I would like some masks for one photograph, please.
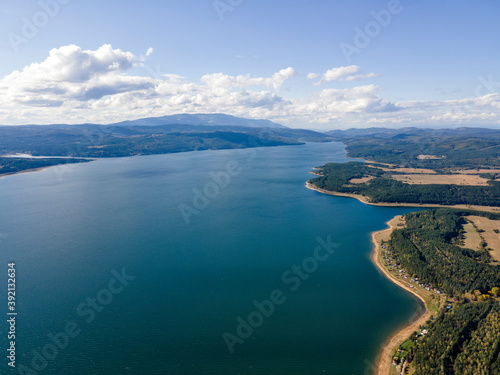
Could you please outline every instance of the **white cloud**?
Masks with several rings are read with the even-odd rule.
[[[351,65],[349,66],[344,66],[330,69],[325,72],[320,80],[314,84],[315,86],[319,85],[333,81],[349,81],[358,80],[376,77],[378,75],[374,73],[362,74],[354,74],[359,72],[360,68],[356,65]]]
[[[337,80],[347,75],[351,75],[358,72],[359,71],[359,67],[355,65],[349,65],[351,66],[346,66],[335,68],[328,70],[324,73],[322,79],[317,83],[319,84]]]
[[[347,81],[350,81],[366,79],[371,78],[378,77],[379,75],[375,73],[369,73],[367,74],[361,74],[348,76],[344,79]]]
[[[203,75],[197,82],[175,74],[155,71],[153,75],[144,60],[154,51],[150,47],[142,57],[105,45],[93,51],[70,45],[51,50],[44,61],[32,64],[19,71],[15,71],[0,80],[0,124],[53,123],[82,123],[86,122],[107,123],[142,117],[158,116],[180,113],[210,113],[221,112],[249,118],[266,118],[294,127],[309,127],[330,129],[334,127],[401,126],[415,125],[427,126],[472,123],[480,125],[500,124],[500,94],[496,93],[456,100],[438,101],[412,101],[393,103],[382,99],[382,87],[372,84],[343,88],[312,89],[305,94],[294,90],[293,84],[299,80],[316,79],[320,76],[314,72],[296,79],[297,73],[291,66],[262,77],[247,74],[228,75],[221,72]],[[363,74],[357,65],[330,69],[321,76],[319,83],[352,81],[375,77],[374,73]],[[280,90],[286,83],[288,90]]]
[[[15,71],[2,79],[0,83],[0,88],[5,90],[2,99],[20,104],[35,106],[59,106],[69,100],[86,101],[100,98],[104,96],[153,87],[155,83],[151,78],[129,76],[121,74],[135,66],[140,61],[132,53],[114,49],[109,45],[104,45],[95,51],[83,50],[79,47],[74,45],[70,45],[51,50],[47,59],[40,63],[34,63],[26,67],[21,71]]]
[[[34,63],[26,67],[21,71],[15,71],[3,79],[2,82],[44,82],[85,82],[92,78],[113,72],[125,71],[133,67],[138,60],[132,53],[114,49],[109,45],[104,45],[95,51],[86,50],[84,51],[79,47],[74,45],[70,45],[51,50],[47,59],[41,63]]]
[[[245,75],[231,76],[222,73],[208,74],[201,77],[202,82],[211,87],[226,90],[233,88],[240,88],[252,86],[260,86],[271,87],[275,90],[279,90],[286,80],[295,76],[296,72],[293,68],[289,67],[285,69],[282,69],[268,78],[256,77],[252,78],[249,74]]]

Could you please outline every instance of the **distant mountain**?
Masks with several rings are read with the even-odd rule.
[[[416,137],[425,135],[435,137],[450,136],[457,137],[461,136],[466,137],[483,137],[486,135],[490,135],[497,138],[500,133],[498,129],[476,128],[465,127],[452,129],[448,128],[441,128],[437,129],[431,128],[419,128],[413,127],[399,128],[377,128],[374,127],[370,128],[353,129],[341,130],[333,130],[323,133],[340,140],[343,140],[366,137],[377,138],[384,138],[404,139],[410,137]]]
[[[251,128],[277,128],[286,129],[287,127],[268,120],[259,120],[242,118],[224,114],[178,114],[168,116],[144,118],[131,121],[127,121],[111,124],[109,125],[120,126],[146,126],[169,125],[177,125],[175,124],[202,126],[237,126]]]

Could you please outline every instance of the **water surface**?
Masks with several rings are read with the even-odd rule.
[[[305,145],[241,150],[208,151],[100,160],[89,163],[50,168],[41,172],[22,174],[0,179],[0,258],[5,274],[1,279],[2,291],[6,288],[6,261],[17,261],[17,365],[40,366],[39,374],[138,374],[367,374],[381,344],[391,332],[407,322],[419,306],[416,300],[384,278],[369,260],[371,231],[382,229],[392,216],[412,211],[408,208],[368,206],[353,199],[323,195],[305,188],[311,169],[327,162],[348,161],[341,143],[309,143]],[[237,336],[238,316],[245,320],[256,308],[253,302],[268,300],[273,289],[281,291],[284,302],[273,309],[243,342],[234,345],[232,355],[223,338],[225,332]],[[284,283],[283,274],[313,255],[319,239],[327,240],[328,236],[339,246],[298,284]],[[63,332],[68,321],[77,324],[81,332],[45,364],[31,360],[51,342],[48,335]],[[115,295],[108,292],[113,269],[121,273],[123,269],[136,278]],[[108,305],[94,307],[95,318],[87,323],[90,301],[97,296]],[[233,174],[228,181],[219,179],[219,189],[214,188],[214,176],[229,167]],[[197,192],[207,188],[211,198],[197,201],[198,209],[192,203]],[[178,208],[192,208],[188,224]],[[7,368],[5,359],[0,366]]]

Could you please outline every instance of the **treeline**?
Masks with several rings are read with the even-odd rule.
[[[500,206],[500,181],[489,181],[487,186],[470,186],[431,184],[427,185],[408,184],[389,178],[385,172],[380,169],[370,167],[363,163],[354,162],[346,163],[330,163],[321,167],[323,175],[308,181],[318,187],[330,191],[363,195],[369,197],[371,202],[398,203],[431,204],[458,205],[456,204],[491,206]],[[366,176],[376,177],[368,183],[360,184],[350,184],[349,181],[354,178],[360,178]]]
[[[364,158],[380,162],[412,167],[416,167],[436,169],[445,169],[458,167],[463,168],[474,168],[484,166],[500,166],[500,131],[491,129],[445,129],[441,130],[431,129],[375,129],[364,129],[328,132],[346,144],[349,157]],[[419,155],[431,155],[444,158],[434,159],[419,159]]]
[[[0,155],[5,154],[27,153],[36,156],[59,156],[100,158],[107,157],[121,157],[139,155],[164,154],[197,150],[246,148],[251,147],[262,147],[304,144],[297,139],[309,135],[306,131],[294,133],[290,130],[286,135],[295,136],[297,140],[281,135],[281,131],[270,129],[254,129],[242,131],[219,130],[205,131],[173,132],[171,127],[161,126],[131,126],[127,127],[90,125],[86,126],[65,126],[14,126],[0,127]]]
[[[500,303],[494,300],[499,295],[500,277],[500,266],[490,264],[491,257],[487,251],[475,251],[458,246],[465,222],[464,217],[471,215],[483,216],[493,220],[500,220],[500,214],[465,210],[440,209],[408,213],[405,217],[406,224],[404,228],[394,230],[388,245],[393,259],[410,274],[418,278],[421,283],[428,284],[461,301],[459,305],[449,309],[443,309],[434,320],[428,321],[427,335],[417,339],[408,356],[414,375],[477,375],[481,374],[500,375]],[[463,297],[472,295],[488,302],[470,302]]]
[[[431,322],[428,328],[429,333],[413,348],[410,358],[413,356],[412,366],[415,370],[414,375],[445,375],[449,374],[462,375],[500,375],[500,302],[483,302],[481,303],[470,303],[458,306],[447,313],[441,312],[435,320]]]
[[[429,284],[451,296],[460,297],[468,292],[479,291],[483,294],[489,292],[492,288],[500,286],[500,266],[489,263],[492,258],[487,250],[477,251],[463,248],[457,245],[464,221],[463,216],[472,214],[472,212],[447,209],[438,209],[405,214],[406,224],[405,228],[393,231],[390,242],[392,257],[410,274],[416,275],[422,282]],[[475,215],[484,216],[493,219],[500,219],[500,214],[473,211]]]
[[[18,158],[0,157],[0,175],[16,173],[28,170],[41,168],[63,164],[70,163],[76,163],[87,162],[90,160],[80,159],[54,158],[40,159],[22,158]]]

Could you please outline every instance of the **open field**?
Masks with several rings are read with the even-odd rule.
[[[500,173],[500,169],[469,169],[465,170],[454,170],[453,173],[468,174],[476,174],[495,173]]]
[[[500,233],[496,233],[495,230],[500,231],[500,220],[492,220],[484,217],[476,216],[468,216],[467,219],[471,221],[479,230],[484,230],[479,234],[486,243],[488,247],[494,250],[490,252],[492,258],[500,262]]]
[[[462,247],[474,250],[478,250],[482,241],[482,237],[481,236],[477,230],[474,224],[470,222],[469,222],[463,226],[465,231],[465,235],[464,244],[460,246]]]
[[[406,175],[392,175],[393,179],[409,184],[451,184],[455,185],[478,186],[488,186],[488,180],[477,175],[472,175],[458,174],[454,175],[422,174],[408,174]]]
[[[418,168],[396,167],[398,166],[394,165],[387,164],[387,167],[382,167],[378,166],[370,165],[370,167],[375,168],[382,170],[386,172],[395,172],[399,173],[416,174],[433,174],[437,173],[432,169]],[[382,164],[384,163],[380,163],[378,164]]]
[[[354,178],[349,181],[349,183],[354,184],[360,184],[368,182],[376,177],[372,176],[365,176],[367,177],[358,178]]]
[[[408,174],[436,174],[435,170],[420,168],[407,168],[403,167],[389,168],[375,167],[377,168],[387,172],[407,173]]]

